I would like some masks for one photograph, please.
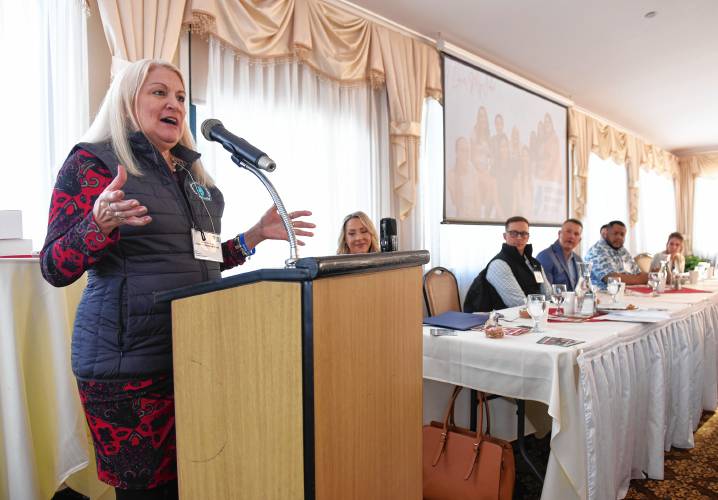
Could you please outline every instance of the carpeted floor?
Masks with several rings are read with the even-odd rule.
[[[687,450],[673,449],[665,455],[664,464],[664,480],[660,481],[652,480],[635,480],[631,482],[631,487],[626,498],[631,500],[718,499],[718,413],[704,412],[699,429],[695,434],[695,448]]]
[[[664,480],[632,480],[626,500],[670,500],[679,499],[702,500],[718,500],[718,413],[704,412],[699,428],[695,434],[695,448],[689,450],[673,449],[664,456]],[[534,500],[540,498],[541,484],[531,473],[519,454],[514,442],[514,449],[516,461],[517,476],[514,500]],[[550,445],[548,439],[537,440],[531,436],[527,436],[527,450],[531,459],[539,468],[540,472],[545,473]]]
[[[519,452],[516,441],[513,442],[516,470],[516,480],[513,500],[540,500],[542,484],[531,471]],[[526,436],[526,449],[530,459],[538,469],[540,473],[545,475],[550,449],[550,433],[544,439],[537,439],[533,436]]]

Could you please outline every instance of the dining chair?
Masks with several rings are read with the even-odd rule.
[[[455,311],[460,312],[461,308],[458,283],[453,273],[446,268],[438,266],[431,269],[424,275],[423,282],[423,292],[428,314],[431,316],[436,316],[448,311]]]
[[[642,272],[646,273],[650,271],[650,267],[653,257],[653,255],[649,253],[640,253],[633,258],[637,264]]]

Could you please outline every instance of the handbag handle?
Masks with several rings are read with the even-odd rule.
[[[490,435],[490,413],[488,404],[488,400],[485,393],[481,391],[477,391],[477,401],[478,419],[474,447],[474,456],[465,475],[464,479],[469,480],[478,461],[482,441],[485,435]],[[455,386],[444,415],[443,427],[438,448],[432,464],[432,466],[436,466],[446,448],[450,428],[455,428],[454,413],[456,400],[463,387],[461,386]],[[484,410],[486,413],[486,423],[487,421],[486,434],[483,431]]]
[[[477,391],[477,403],[478,417],[476,435],[476,440],[474,444],[474,456],[464,477],[464,480],[468,480],[471,476],[478,461],[480,452],[481,444],[485,436],[489,434],[490,428],[490,414],[488,404],[488,400],[485,393],[481,391]],[[487,429],[485,434],[483,431],[484,409],[485,410],[487,419]]]
[[[432,466],[436,466],[445,449],[449,431],[449,427],[453,428],[455,426],[454,421],[454,412],[455,402],[462,389],[462,386],[455,386],[444,416],[443,423],[443,430],[440,437],[439,446],[432,464]]]
[[[483,434],[490,435],[490,417],[489,402],[485,392],[477,391],[477,408],[479,417],[477,424],[477,436],[479,433]],[[454,386],[453,392],[444,415],[443,424],[443,428],[445,432],[456,427],[454,416],[455,408],[455,402],[459,394],[463,388],[463,386]],[[486,431],[482,433],[483,427],[483,423],[484,407],[486,414]]]

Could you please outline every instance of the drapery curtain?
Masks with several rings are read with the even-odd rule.
[[[695,184],[696,178],[700,176],[707,177],[718,177],[718,154],[712,154],[698,155],[680,158],[679,180],[679,196],[681,208],[678,212],[678,230],[682,232],[686,238],[684,246],[686,255],[692,253],[693,249],[693,243],[695,211],[699,208],[695,203]]]
[[[404,219],[415,205],[418,162],[418,146],[422,105],[426,95],[441,100],[441,72],[438,52],[434,48],[318,0],[301,0],[257,4],[248,1],[206,0],[190,0],[183,20],[194,32],[213,35],[227,47],[250,58],[264,61],[297,59],[324,77],[349,85],[367,82],[375,88],[385,82],[388,96],[391,144],[391,165],[394,194],[398,197],[397,209],[399,218]]]
[[[0,59],[7,70],[0,80],[0,94],[4,96],[3,105],[4,119],[0,121],[0,133],[6,153],[5,165],[6,179],[0,185],[0,209],[23,210],[24,237],[33,240],[33,248],[39,251],[45,238],[50,197],[57,173],[71,148],[88,127],[88,89],[85,5],[80,1],[50,2],[18,2],[10,0],[0,0]]]
[[[277,169],[267,175],[276,188],[288,210],[310,209],[313,213],[311,220],[317,224],[315,237],[306,239],[307,245],[299,248],[300,256],[335,254],[342,220],[349,213],[362,209],[377,225],[380,218],[390,216],[387,104],[385,93],[365,85],[348,87],[317,75],[311,68],[296,61],[256,62],[238,54],[223,45],[212,36],[209,41],[207,104],[197,106],[198,123],[211,116],[220,119],[229,130],[259,147],[277,162]],[[258,178],[231,163],[229,154],[216,143],[209,143],[200,135],[197,142],[204,164],[223,192],[226,204],[222,224],[223,240],[249,228],[273,202]],[[289,254],[287,242],[269,241],[262,244],[249,262],[233,271],[242,272],[258,268],[281,267]]]
[[[369,21],[348,13],[331,5],[313,0],[293,0],[281,2],[263,2],[215,0],[191,0],[183,21],[195,32],[202,35],[210,34],[238,53],[251,59],[264,60],[288,60],[297,58],[323,76],[344,83],[356,83],[371,82],[373,87],[380,87],[384,82],[384,67],[378,45],[373,35],[373,24]]]
[[[673,155],[651,144],[647,144],[640,139],[593,118],[572,107],[569,111],[569,136],[573,165],[573,196],[572,203],[574,216],[580,218],[586,215],[587,172],[590,152],[605,160],[609,158],[618,164],[625,165],[627,170],[628,202],[628,224],[633,227],[638,221],[639,207],[639,169],[642,168],[668,174],[675,179],[679,179],[679,168],[678,159]]]
[[[112,57],[112,75],[117,74],[127,63],[146,58],[153,58],[172,61],[178,46],[186,0],[98,0],[98,5],[106,37]]]
[[[440,88],[437,83],[432,87],[427,86],[436,76],[434,72],[439,64],[438,53],[424,44],[393,31],[378,26],[375,28],[386,70],[386,82],[390,113],[391,159],[393,170],[393,180],[394,190],[399,198],[399,217],[404,220],[414,206],[416,197],[416,187],[418,179],[419,139],[421,131],[422,106],[426,95],[440,100]]]

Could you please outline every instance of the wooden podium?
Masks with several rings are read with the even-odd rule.
[[[172,300],[174,372],[180,498],[184,500],[278,499],[357,500],[419,500],[422,496],[422,265],[429,260],[426,251],[299,259],[295,269],[265,269],[160,294],[157,300]]]

